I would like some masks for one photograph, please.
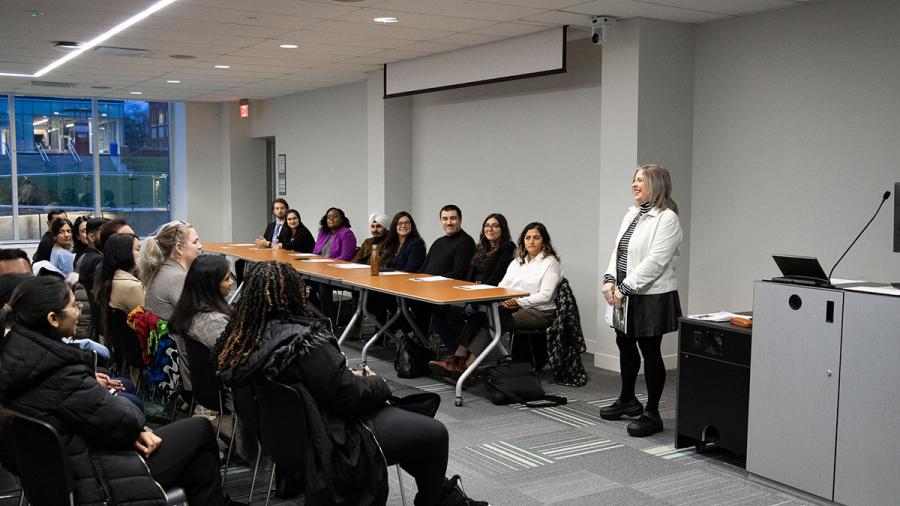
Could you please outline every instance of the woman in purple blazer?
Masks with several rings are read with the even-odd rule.
[[[350,229],[351,225],[343,210],[331,206],[320,220],[320,228],[313,251],[313,253],[325,257],[348,261],[352,259],[356,251],[356,237]],[[319,283],[317,287],[311,282],[310,296],[311,302],[320,308],[322,312],[334,322],[336,322],[335,308],[332,297],[332,287],[328,285]]]

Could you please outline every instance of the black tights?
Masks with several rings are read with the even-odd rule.
[[[184,488],[189,503],[214,506],[223,504],[223,495],[219,470],[219,452],[214,429],[208,420],[202,417],[190,417],[169,424],[155,431],[162,441],[159,447],[146,459],[152,476],[164,488],[179,486]]]
[[[621,401],[628,401],[635,397],[635,385],[641,364],[641,354],[645,362],[644,370],[648,394],[648,399],[645,409],[654,412],[658,412],[659,403],[666,379],[666,371],[661,352],[661,346],[662,336],[631,338],[617,331],[616,343],[620,351],[620,363],[622,382],[620,397]],[[640,346],[640,354],[637,350]]]
[[[448,432],[441,422],[429,417],[394,407],[386,407],[375,412],[371,417],[373,424],[373,430],[389,465],[399,464],[405,471],[414,477],[418,491],[415,501],[415,506],[438,506],[441,500],[441,488],[448,463]]]

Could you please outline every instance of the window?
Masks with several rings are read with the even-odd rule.
[[[0,97],[0,157],[0,239],[37,240],[47,228],[45,219],[48,209],[59,208],[66,210],[70,220],[83,214],[125,218],[139,235],[148,235],[160,224],[169,221],[169,180],[168,123],[160,121],[168,118],[169,103],[158,102],[15,96],[15,111],[8,111],[6,97]],[[13,168],[17,175],[18,198],[13,202],[11,187]],[[17,147],[15,161],[9,153],[12,144]],[[13,208],[19,216],[15,228],[12,222]],[[15,139],[10,132],[10,120],[15,122]]]

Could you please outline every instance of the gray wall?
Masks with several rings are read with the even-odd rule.
[[[265,229],[267,221],[266,142],[264,138],[254,138],[250,136],[251,123],[249,119],[240,118],[238,102],[222,103],[222,113],[228,127],[226,164],[230,175],[227,192],[230,196],[227,203],[229,209],[230,223],[225,226],[226,240],[248,240],[261,234]]]
[[[477,240],[484,217],[491,212],[501,212],[507,217],[515,240],[524,225],[531,221],[541,221],[547,226],[578,299],[586,338],[595,349],[598,298],[597,271],[599,217],[596,212],[603,189],[599,185],[600,146],[600,49],[583,40],[569,44],[568,73],[417,96],[413,99],[412,118],[412,211],[423,236],[429,243],[441,235],[438,217],[439,208],[446,203],[455,203],[463,209],[463,227]]]
[[[228,128],[223,128],[224,122],[220,105],[216,103],[186,103],[184,119],[186,144],[186,171],[187,189],[186,202],[187,206],[185,215],[180,215],[173,212],[172,219],[184,219],[190,222],[198,231],[201,241],[221,241],[226,239],[225,223],[226,213],[222,211],[226,195],[223,183],[230,175],[225,170],[223,151],[223,137]]]
[[[690,264],[691,312],[752,307],[752,281],[778,274],[770,254],[780,252],[818,256],[827,271],[869,218],[884,191],[900,180],[900,66],[897,52],[900,47],[900,2],[889,0],[830,1],[696,27],[692,247]],[[892,252],[891,213],[883,211],[837,270],[834,275],[900,282],[900,258]]]
[[[343,86],[324,89],[254,103],[250,133],[251,137],[275,137],[277,154],[286,154],[287,170],[287,201],[300,212],[303,221],[315,235],[319,220],[327,208],[333,206],[342,208],[350,220],[355,233],[363,238],[368,236],[367,217],[367,189],[366,82],[361,82]],[[268,203],[263,200],[256,204],[268,208]],[[234,240],[246,240],[256,236],[250,237],[235,237]]]

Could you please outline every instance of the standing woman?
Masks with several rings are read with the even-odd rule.
[[[139,270],[142,282],[146,289],[145,300],[145,309],[163,319],[169,320],[176,305],[181,296],[188,269],[201,254],[202,248],[197,232],[190,224],[179,221],[173,221],[160,226],[153,235],[145,239],[141,251]],[[179,360],[185,391],[192,391],[189,369],[185,361]],[[185,348],[180,336],[172,335],[181,354]]]
[[[663,165],[651,164],[638,167],[633,176],[632,189],[635,205],[628,209],[622,222],[604,279],[602,293],[607,303],[617,309],[625,307],[625,329],[616,329],[616,342],[619,349],[622,387],[619,398],[611,405],[600,409],[600,416],[607,420],[617,420],[624,415],[641,417],[627,425],[627,432],[634,437],[648,436],[663,430],[663,423],[658,411],[659,401],[665,384],[666,372],[661,353],[661,343],[663,334],[677,330],[678,318],[682,315],[677,287],[675,268],[682,236],[676,204],[671,197],[671,176]],[[641,364],[641,354],[644,359],[645,378],[648,392],[647,407],[642,406],[635,396],[635,383]]]
[[[348,261],[352,259],[356,251],[356,237],[350,229],[351,225],[343,210],[333,207],[328,209],[326,213],[320,220],[320,230],[312,253],[330,258]],[[318,286],[311,284],[311,298],[313,303],[321,309],[323,313],[336,322],[337,317],[332,297],[333,290],[331,286],[318,282]]]
[[[306,253],[312,253],[315,242],[308,228],[302,223],[300,215],[298,211],[294,209],[289,209],[286,214],[286,227],[282,228],[276,248],[282,248],[291,251]]]

